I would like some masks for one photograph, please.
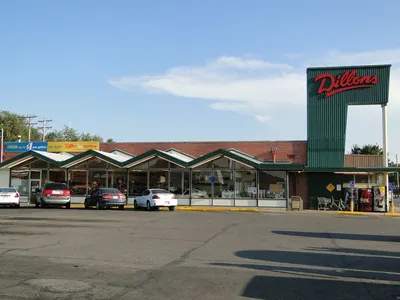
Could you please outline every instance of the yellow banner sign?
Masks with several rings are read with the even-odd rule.
[[[97,141],[81,141],[77,142],[48,142],[47,152],[83,152],[89,150],[99,150],[99,142]]]

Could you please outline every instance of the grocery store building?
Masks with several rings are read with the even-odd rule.
[[[0,165],[0,186],[15,186],[25,201],[34,198],[36,189],[48,181],[61,181],[69,183],[73,203],[82,203],[93,182],[101,186],[118,188],[126,192],[130,203],[145,188],[164,188],[176,194],[180,205],[203,205],[288,208],[290,196],[301,196],[307,209],[317,207],[317,197],[345,198],[348,189],[371,189],[378,187],[386,197],[379,207],[371,203],[372,210],[388,210],[388,173],[398,172],[400,168],[388,168],[386,155],[345,155],[347,113],[349,105],[375,105],[382,110],[384,141],[384,154],[388,152],[387,146],[386,115],[388,100],[390,65],[330,68],[312,68],[307,70],[307,108],[308,132],[306,141],[251,141],[211,142],[109,143],[83,142],[16,143],[10,142],[5,145],[4,160]]]

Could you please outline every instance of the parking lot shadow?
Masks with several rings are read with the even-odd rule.
[[[340,281],[329,279],[290,278],[257,275],[250,280],[243,290],[241,296],[254,299],[283,300],[310,300],[314,299],[333,300],[354,300],[358,299],[391,300],[395,300],[400,295],[399,286],[393,285],[387,285],[383,286],[378,283],[370,283],[366,284],[361,282],[347,281]]]
[[[247,285],[243,292],[243,296],[258,299],[362,299],[397,299],[400,294],[400,252],[359,250],[348,248],[338,253],[336,248],[312,248],[313,252],[304,250],[300,252],[275,250],[252,250],[236,251],[235,255],[250,262],[240,263],[225,263],[217,262],[210,264],[214,266],[249,269],[268,273],[263,276],[255,276]]]
[[[366,240],[370,241],[387,242],[400,242],[400,236],[382,235],[355,234],[345,233],[337,233],[315,232],[289,231],[283,231],[273,230],[272,233],[281,235],[301,237],[321,238],[330,239],[336,239],[355,240],[366,241]]]

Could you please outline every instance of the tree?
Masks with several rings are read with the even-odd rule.
[[[360,147],[360,146],[356,144],[355,146],[354,144],[351,150],[351,154],[355,154],[374,155],[383,155],[383,151],[381,147],[377,144],[374,145],[370,144],[365,145]]]
[[[75,129],[72,128],[68,126],[64,126],[64,128],[63,129],[59,131],[55,130],[51,132],[49,132],[46,136],[46,141],[96,141],[103,142],[103,138],[97,135],[93,135],[89,133],[80,133]]]
[[[23,116],[19,115],[6,111],[0,111],[0,128],[4,128],[4,140],[8,142],[18,141],[18,135],[22,136],[21,137],[21,141],[28,141],[28,131],[29,131],[28,127],[25,123],[25,120]],[[38,130],[34,128],[31,128],[31,141],[41,141],[41,136]]]
[[[97,135],[92,135],[88,133],[82,133],[80,136],[80,140],[83,141],[96,141],[103,142],[103,138]]]
[[[114,143],[115,142],[112,138],[108,138],[110,139],[107,139],[106,143]]]

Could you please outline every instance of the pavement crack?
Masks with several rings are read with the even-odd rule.
[[[203,247],[215,239],[219,236],[227,231],[231,228],[238,225],[238,223],[233,223],[223,228],[219,231],[201,243],[201,244],[190,249],[184,253],[178,258],[151,271],[149,273],[146,277],[146,278],[134,285],[133,288],[139,288],[141,287],[154,278],[166,269],[173,266],[181,264],[184,261],[194,252],[199,249]]]
[[[38,246],[27,248],[17,248],[9,249],[1,253],[0,256],[1,257],[5,256],[5,255],[10,253],[14,251],[28,251],[32,250],[43,249],[49,247],[56,246],[60,244],[60,241],[59,241],[56,243],[50,244]]]

